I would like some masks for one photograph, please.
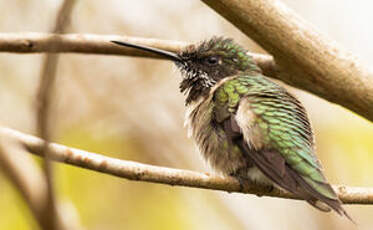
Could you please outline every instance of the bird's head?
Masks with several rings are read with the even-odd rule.
[[[220,37],[214,37],[209,40],[204,41],[197,44],[190,45],[178,52],[172,52],[125,42],[113,41],[115,44],[139,49],[158,54],[169,60],[173,61],[181,72],[183,77],[180,87],[180,91],[187,94],[186,104],[196,100],[201,96],[206,95],[214,85],[223,79],[245,71],[260,72],[259,68],[245,49],[233,41],[232,39]]]

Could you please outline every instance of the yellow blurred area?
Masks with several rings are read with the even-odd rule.
[[[156,60],[113,56],[62,54],[59,62],[51,115],[53,140],[62,144],[123,159],[163,166],[209,172],[183,125],[184,113],[184,97],[178,91],[179,75],[168,62]],[[142,182],[133,182],[75,167],[55,163],[55,183],[57,199],[67,207],[72,218],[77,218],[85,229],[277,229],[356,229],[350,222],[334,213],[322,213],[309,206],[306,202],[272,198],[260,198],[255,196],[153,184]],[[146,1],[114,0],[79,0],[74,8],[68,33],[79,33],[113,34],[187,41],[198,41],[216,35],[231,37],[254,52],[265,52],[237,29],[198,0],[169,1],[165,0]],[[373,186],[373,124],[340,107],[310,94],[291,88],[304,104],[309,113],[316,135],[317,153],[331,183],[362,187]],[[362,0],[353,1],[321,0],[283,0],[287,4],[321,31],[360,57],[365,64],[369,66],[373,57],[373,49],[370,45],[373,35],[371,27],[373,3]],[[35,134],[36,92],[39,81],[43,55],[0,53],[0,125]],[[52,26],[61,0],[0,0],[0,32],[48,32]],[[0,229],[38,229],[37,224],[20,194],[0,170]],[[358,223],[359,229],[373,229],[373,206],[347,205],[346,209]]]

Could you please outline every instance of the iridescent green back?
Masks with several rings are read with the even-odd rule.
[[[243,97],[247,98],[249,102],[251,111],[255,114],[255,120],[253,122],[263,135],[263,142],[267,148],[275,150],[285,159],[286,163],[300,175],[312,187],[323,195],[331,199],[336,199],[335,193],[327,183],[321,171],[321,166],[314,154],[314,142],[313,135],[310,124],[305,111],[303,107],[298,100],[291,95],[282,87],[260,74],[256,74],[251,76],[247,73],[243,73],[232,79],[227,81],[216,90],[214,95],[216,106],[217,116],[224,117],[228,114],[235,113]]]

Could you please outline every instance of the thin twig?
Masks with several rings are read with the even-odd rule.
[[[15,186],[24,198],[31,211],[39,225],[43,226],[43,208],[46,204],[47,185],[44,176],[33,160],[20,143],[4,135],[0,135],[0,168]]]
[[[58,54],[47,54],[44,60],[41,76],[38,98],[39,104],[37,118],[37,125],[40,136],[45,140],[44,146],[41,153],[44,158],[44,166],[45,176],[47,183],[47,203],[43,210],[44,211],[42,215],[43,219],[42,224],[42,229],[64,229],[65,227],[59,216],[53,189],[53,170],[49,155],[49,143],[50,137],[48,125],[49,121],[50,102],[53,94],[53,88],[56,75],[58,59]],[[68,22],[75,0],[64,0],[57,15],[56,22],[54,26],[53,33],[58,34],[64,32],[68,24]],[[49,46],[54,47],[53,43]]]
[[[81,34],[63,34],[61,35],[45,33],[0,33],[0,52],[8,52],[25,54],[45,52],[52,53],[79,53],[90,54],[113,55],[121,55],[139,57],[164,58],[161,56],[155,55],[149,52],[144,52],[140,50],[123,47],[120,48],[109,41],[116,40],[127,41],[132,43],[150,46],[166,50],[175,52],[179,51],[191,43],[179,41],[164,40],[158,39],[127,36],[111,35]],[[273,77],[276,75],[276,66],[271,56],[249,52],[249,53],[268,76]]]
[[[25,200],[26,204],[27,204],[40,227],[45,227],[45,213],[44,215],[47,199],[47,183],[43,172],[29,153],[25,150],[24,145],[7,134],[0,132],[0,168],[10,181],[17,189]],[[81,225],[76,209],[70,202],[65,201],[62,203],[58,203],[57,207],[59,216],[58,217],[61,226],[65,226],[66,229],[77,230],[84,229]]]
[[[83,150],[72,148],[58,144],[49,144],[49,153],[52,160],[76,166],[111,175],[136,181],[144,181],[156,183],[208,189],[254,194],[262,196],[266,196],[293,199],[301,199],[295,195],[278,189],[274,189],[269,192],[268,188],[257,185],[250,186],[243,191],[241,190],[240,185],[235,179],[185,170],[154,166],[140,163],[112,158],[95,153],[91,153]],[[343,185],[333,186],[344,204],[373,204],[373,188],[348,187]],[[7,128],[0,128],[0,134],[13,138],[25,146],[27,150],[36,155],[42,156],[42,149],[44,145],[44,141],[36,137],[29,135]]]
[[[117,55],[159,58],[161,57],[137,50],[123,47],[119,48],[109,42],[112,40],[119,40],[132,42],[138,44],[150,46],[171,51],[178,51],[190,43],[183,42],[144,38],[126,36],[110,35],[78,34],[72,34],[56,35],[44,33],[24,33],[20,34],[14,33],[0,33],[0,52],[26,53],[52,52],[53,53],[66,52],[90,54]],[[327,80],[323,79],[324,75],[310,76],[310,69],[299,70],[300,74],[292,73],[288,68],[281,68],[276,64],[271,56],[260,54],[250,53],[261,68],[266,76],[281,80],[295,87],[305,90],[325,99],[343,106],[356,112],[367,119],[373,121],[373,107],[365,104],[373,100],[373,95],[371,95],[373,84],[373,73],[366,71],[362,74],[358,74],[348,75],[352,81],[358,80],[353,84],[347,83],[351,81],[346,78],[346,74],[340,75],[334,73],[328,76]],[[357,64],[350,64],[355,68],[364,68]],[[299,68],[296,62],[290,62],[294,65],[293,68]],[[361,95],[358,97],[351,97],[351,93]],[[350,70],[341,68],[340,72]],[[359,81],[359,88],[354,84]],[[342,93],[350,90],[354,92]],[[324,74],[330,74],[326,70]],[[359,99],[362,95],[365,99]]]

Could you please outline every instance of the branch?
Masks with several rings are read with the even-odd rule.
[[[156,57],[161,58],[158,56],[152,55],[148,52],[143,52],[133,49],[129,49],[125,47],[118,49],[118,46],[111,43],[110,40],[118,40],[129,41],[134,43],[147,45],[172,51],[178,51],[189,43],[183,42],[171,41],[155,39],[113,35],[78,34],[63,34],[59,35],[48,33],[0,33],[0,52],[25,53],[31,53],[48,52],[55,53],[66,52],[94,54],[123,55],[149,57]]]
[[[0,131],[0,170],[7,176],[23,197],[40,227],[41,226],[46,227],[45,222],[45,208],[47,205],[48,200],[46,199],[48,190],[46,178],[41,169],[31,156],[25,149],[21,142],[18,141],[5,133]],[[62,203],[57,201],[57,210],[58,218],[67,229],[76,230],[85,229],[81,226],[77,211],[71,203],[65,201]]]
[[[373,85],[373,75],[369,72],[365,71],[366,74],[346,74],[339,75],[337,72],[327,76],[323,76],[331,71],[327,68],[324,74],[317,75],[308,68],[302,70],[300,65],[296,65],[290,61],[293,68],[299,68],[299,74],[294,72],[291,68],[281,68],[276,64],[271,56],[261,54],[249,53],[254,59],[263,71],[266,76],[281,80],[293,86],[315,94],[329,101],[334,102],[352,110],[363,116],[369,120],[373,121],[373,106],[366,106],[367,102],[373,101],[372,89]],[[138,50],[123,47],[119,48],[109,42],[112,40],[118,40],[127,41],[138,44],[146,45],[170,51],[178,51],[190,43],[155,39],[113,35],[73,34],[56,35],[45,33],[0,33],[0,52],[27,53],[52,52],[53,53],[65,52],[92,54],[115,55],[121,55],[141,57],[161,58],[152,54]],[[363,70],[363,67],[355,63],[352,69],[346,68],[338,71],[350,71],[357,68]],[[275,61],[278,62],[277,56]],[[352,95],[360,95],[357,97]],[[364,100],[360,98],[364,96]],[[304,57],[309,56],[304,54]],[[372,76],[370,81],[369,76]]]
[[[65,146],[53,143],[49,145],[49,153],[52,160],[111,175],[136,181],[144,181],[163,184],[174,185],[207,189],[220,190],[230,192],[236,192],[254,194],[261,196],[266,196],[293,199],[302,199],[292,194],[278,189],[274,189],[269,193],[267,188],[259,185],[254,185],[250,186],[243,191],[241,190],[240,185],[235,179],[200,173],[187,170],[175,169],[144,164],[131,161],[121,160]],[[340,186],[333,186],[344,204],[373,204],[373,188],[367,188]],[[27,150],[36,155],[40,156],[44,143],[41,139],[10,129],[0,127],[0,134],[6,136],[10,137],[24,145]]]
[[[50,138],[49,125],[49,114],[54,87],[59,57],[58,54],[54,54],[48,53],[45,57],[42,69],[38,97],[37,125],[39,134],[45,141],[43,148],[41,150],[41,154],[44,158],[43,166],[45,177],[47,184],[46,204],[43,208],[41,227],[44,229],[67,229],[67,226],[64,224],[62,219],[59,215],[56,203],[53,185],[53,169],[49,154],[49,142]],[[68,25],[69,18],[76,0],[64,0],[58,12],[53,31],[54,34],[64,33]],[[50,45],[52,48],[55,44],[51,43]]]
[[[43,209],[46,205],[47,186],[45,178],[41,170],[33,160],[29,154],[24,150],[23,146],[19,143],[5,135],[0,135],[0,168],[14,185],[24,198],[31,211],[39,225],[43,227]]]
[[[91,54],[114,55],[121,55],[139,57],[164,58],[148,52],[144,52],[140,50],[123,47],[119,48],[117,45],[113,45],[110,41],[115,40],[127,41],[132,43],[150,46],[166,50],[175,52],[179,51],[191,43],[186,42],[135,37],[129,36],[107,35],[83,34],[63,34],[59,35],[47,33],[0,33],[0,52],[8,52],[25,54],[32,53],[48,52],[51,53],[78,53]],[[266,72],[273,72],[267,75],[274,75],[276,71],[275,64],[272,57],[267,55],[253,53],[249,53],[261,67]]]
[[[373,122],[373,75],[372,71],[361,65],[359,61],[351,54],[347,52],[325,36],[321,34],[308,23],[278,0],[202,0],[208,5],[237,27],[248,36],[254,40],[266,50],[274,56],[280,73],[277,77],[287,83],[315,94],[327,100],[341,105],[363,116]]]
[[[176,41],[126,36],[110,35],[80,34],[61,34],[61,35],[45,33],[0,33],[0,52],[25,53],[23,54],[44,52],[57,53],[78,53],[91,54],[114,55],[122,55],[138,57],[163,58],[148,52],[144,52],[140,50],[123,47],[118,48],[118,46],[111,43],[110,41],[115,40],[127,41],[132,43],[150,46],[170,51],[176,52],[182,49],[191,43]],[[276,78],[277,69],[272,57],[267,55],[253,53],[249,53],[262,69],[267,76]]]

